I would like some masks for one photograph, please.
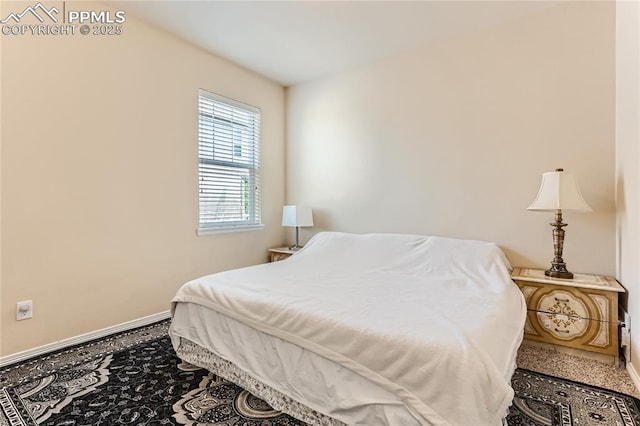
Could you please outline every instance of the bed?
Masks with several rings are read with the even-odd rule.
[[[515,357],[523,335],[526,308],[522,294],[510,278],[510,266],[503,252],[494,243],[429,236],[394,234],[355,234],[324,232],[316,234],[304,248],[286,260],[223,272],[196,279],[181,287],[172,301],[170,335],[178,356],[188,362],[206,368],[256,394],[276,408],[312,425],[501,425],[514,396],[509,382],[515,369]]]

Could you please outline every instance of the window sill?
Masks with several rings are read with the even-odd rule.
[[[214,227],[198,228],[196,231],[197,235],[200,236],[225,233],[256,231],[262,230],[265,227],[262,223],[257,225],[240,225],[232,226],[234,225],[226,226]]]

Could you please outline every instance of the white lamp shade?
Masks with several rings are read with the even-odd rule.
[[[283,207],[283,211],[282,226],[287,227],[302,227],[313,226],[312,208],[305,206],[300,206],[290,205]]]
[[[558,168],[556,171],[543,173],[542,182],[536,198],[527,210],[540,211],[568,210],[581,211],[592,211],[591,207],[585,201],[581,193],[574,176],[565,172]]]

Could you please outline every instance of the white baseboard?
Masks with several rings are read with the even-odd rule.
[[[640,391],[640,376],[634,366],[629,362],[627,362],[626,367],[627,371],[629,374],[632,380],[635,385],[636,389]]]
[[[0,368],[10,364],[23,361],[30,358],[78,344],[84,343],[116,333],[147,325],[166,319],[170,317],[170,311],[165,311],[141,318],[80,335],[55,342],[31,349],[19,352],[11,355],[0,357]]]

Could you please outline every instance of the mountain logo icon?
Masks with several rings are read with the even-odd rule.
[[[32,15],[42,23],[46,22],[45,21],[45,17],[47,17],[55,23],[59,22],[54,15],[59,13],[58,9],[55,6],[48,9],[41,3],[39,2],[34,6],[29,6],[19,13],[11,13],[4,19],[0,20],[0,23],[4,24],[10,21],[12,21],[16,23],[20,22],[22,18],[30,14]]]

